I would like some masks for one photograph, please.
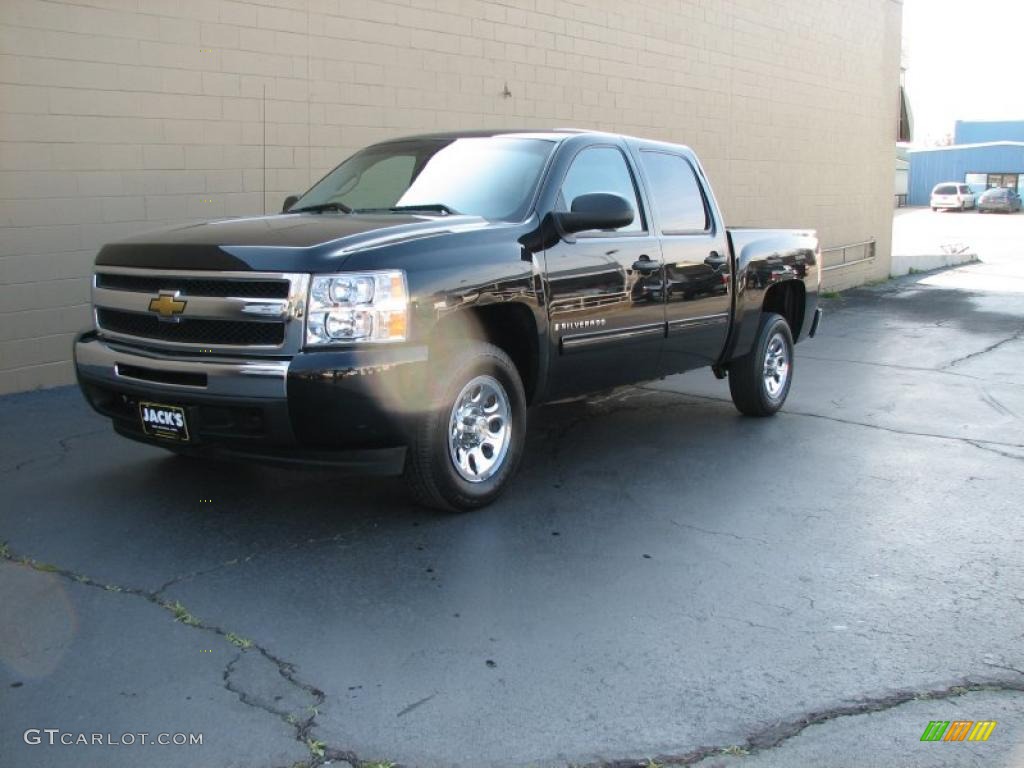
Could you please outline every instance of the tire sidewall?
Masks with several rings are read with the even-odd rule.
[[[759,397],[766,412],[773,413],[779,410],[786,401],[794,376],[794,345],[791,331],[787,322],[781,315],[772,314],[767,316],[760,335],[757,349],[756,364],[756,378]],[[786,346],[789,369],[785,384],[779,394],[773,397],[769,394],[762,372],[767,349],[771,339],[777,334],[781,335]]]
[[[447,375],[438,391],[431,417],[434,421],[431,431],[433,475],[436,482],[446,499],[456,498],[455,506],[459,508],[473,508],[485,505],[498,496],[514,475],[522,455],[527,425],[527,410],[523,388],[518,375],[503,356],[482,354],[463,359],[459,365]],[[489,375],[496,379],[506,391],[511,411],[511,441],[501,467],[494,475],[480,482],[469,482],[458,473],[451,458],[448,445],[448,430],[450,415],[455,399],[469,381],[480,375]]]

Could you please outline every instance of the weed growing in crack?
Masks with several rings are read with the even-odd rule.
[[[8,544],[5,540],[4,542],[0,542],[0,558],[6,559],[10,559],[10,554]]]
[[[646,763],[642,768],[663,768],[665,767],[651,758],[648,758]]]
[[[243,650],[248,650],[253,646],[253,642],[232,632],[228,632],[225,636],[228,641],[235,646]]]
[[[320,759],[324,758],[326,745],[324,741],[312,740],[307,741],[307,745],[312,755]]]
[[[732,745],[721,750],[722,754],[733,756],[745,756],[749,755],[749,750],[743,747],[736,745]]]
[[[396,764],[391,762],[365,762],[361,764],[360,768],[395,768]]]
[[[195,627],[200,625],[199,620],[191,614],[178,600],[173,603],[164,604],[165,606],[174,616],[176,621]]]

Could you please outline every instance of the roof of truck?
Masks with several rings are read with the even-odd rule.
[[[415,140],[446,140],[462,138],[490,137],[501,136],[512,136],[528,138],[536,138],[559,139],[574,135],[586,133],[600,133],[602,132],[571,128],[559,129],[543,129],[529,128],[515,129],[504,128],[500,129],[485,129],[450,131],[433,133],[417,134],[387,139],[378,143],[388,143]]]
[[[420,134],[385,139],[375,145],[424,140],[451,140],[463,138],[508,137],[560,140],[579,135],[603,136],[626,139],[649,144],[688,149],[687,145],[663,140],[635,137],[629,135],[591,129],[569,128],[538,129],[534,128],[517,129],[502,128],[500,129],[479,129]]]

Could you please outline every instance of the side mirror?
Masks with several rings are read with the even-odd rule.
[[[282,213],[287,213],[299,198],[299,195],[290,195],[285,198],[282,208]]]
[[[635,219],[635,213],[630,203],[624,198],[618,195],[607,193],[592,193],[578,196],[571,202],[571,212],[560,212],[556,214],[556,220],[563,233],[570,234],[590,230],[613,230],[629,225]]]

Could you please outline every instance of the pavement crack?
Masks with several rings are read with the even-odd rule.
[[[200,578],[237,564],[251,560],[254,555],[250,555],[244,558],[235,558],[204,569],[200,569],[178,576],[176,576],[165,582],[153,592],[153,596],[160,596],[173,586],[196,578]]]
[[[418,700],[410,704],[397,713],[396,717],[400,718],[433,699],[437,694],[435,693]]]
[[[1015,459],[1019,461],[1024,460],[1024,455],[1020,455],[997,449],[998,448],[990,447],[994,444],[988,444],[983,441],[966,440],[966,442],[981,450],[991,452],[1006,458]],[[1014,448],[1019,446],[1010,446]]]
[[[1024,680],[1015,679],[966,680],[938,688],[918,690],[904,689],[882,696],[862,699],[851,704],[841,704],[825,709],[804,713],[753,732],[742,741],[729,744],[699,747],[681,754],[659,755],[653,758],[653,763],[664,766],[690,766],[709,758],[732,754],[754,754],[774,749],[804,732],[807,728],[842,718],[884,712],[914,701],[927,700],[949,700],[972,692],[993,691],[1024,693]],[[644,768],[652,763],[651,758],[595,762],[585,768]]]
[[[1024,670],[1018,668],[1011,665],[994,663],[989,661],[982,661],[987,666],[993,668],[1001,669],[1007,671],[1011,671],[1023,676],[1024,676]]]
[[[55,565],[12,553],[4,541],[0,546],[0,560],[59,577],[84,586],[141,598],[171,614],[176,621],[194,629],[219,636],[239,649],[226,666],[223,673],[224,687],[238,697],[243,704],[276,717],[293,730],[296,739],[310,751],[311,759],[305,764],[307,768],[317,768],[332,759],[344,759],[356,765],[360,764],[352,753],[332,748],[311,737],[320,708],[327,696],[321,689],[300,679],[297,675],[294,665],[257,643],[219,626],[194,617],[180,602],[163,599],[162,593],[171,585],[194,574],[173,579],[154,591],[133,587],[105,583],[79,573]],[[263,702],[254,694],[235,684],[232,680],[237,665],[246,653],[255,653],[273,665],[280,677],[298,692],[313,702],[307,709],[308,715],[298,719],[291,713]],[[233,563],[221,563],[217,569]]]
[[[72,450],[71,442],[81,439],[108,432],[108,428],[97,428],[59,438],[57,444],[61,452],[56,454],[49,453],[42,456],[37,456],[22,460],[14,465],[0,470],[0,473],[5,474],[16,472],[41,462],[50,462],[47,466],[51,468],[60,464]]]
[[[801,354],[799,359],[805,359],[826,362],[837,362],[849,364],[918,372],[939,374],[948,376],[952,376],[980,381],[989,381],[981,377],[964,373],[947,370],[943,368],[933,368],[921,366],[914,366],[892,363],[884,363],[873,361],[856,360]]]
[[[744,536],[725,531],[718,531],[704,528],[691,524],[683,523],[674,519],[670,521],[675,525],[679,527],[696,531],[705,534],[729,537],[741,541],[754,541],[763,545],[767,546],[768,542],[761,538],[749,536]]]
[[[969,354],[955,359],[942,366],[940,370],[947,370],[968,361],[996,350],[1006,344],[1021,340],[1024,336],[1024,326],[1008,337],[989,345],[981,350]]]
[[[900,435],[936,439],[957,442],[988,450],[987,446],[998,446],[1008,448],[1024,449],[1024,445],[1016,443],[945,435],[936,433],[913,431],[821,414],[793,410],[787,408],[778,412],[777,416],[793,416],[826,420],[841,424],[878,430]],[[728,399],[724,398],[680,392],[674,390],[649,388],[649,391],[654,391],[682,398],[720,403],[731,403]],[[1021,458],[1011,454],[1003,454],[1011,458]]]

